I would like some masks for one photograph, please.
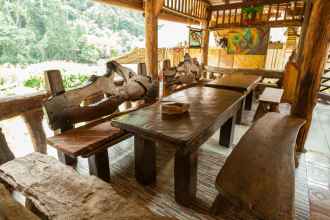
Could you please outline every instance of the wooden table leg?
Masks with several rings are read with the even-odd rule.
[[[254,91],[252,90],[246,97],[245,106],[245,110],[251,110],[252,108],[253,101],[254,95]]]
[[[197,175],[198,155],[198,151],[188,154],[184,154],[177,150],[175,157],[175,167],[174,171],[175,179],[175,199],[178,204],[185,206],[191,206],[192,202],[196,197],[197,185]]]
[[[143,138],[137,135],[136,134],[134,138],[135,150],[135,176],[138,182],[144,185],[148,185],[152,184],[156,182],[156,149],[155,142]]]
[[[57,150],[57,153],[59,161],[60,161],[64,164],[69,166],[73,166],[71,167],[75,168],[77,164],[77,158],[73,157],[70,156],[66,154],[59,150]]]
[[[90,174],[98,177],[106,182],[109,182],[110,180],[110,172],[109,161],[108,152],[107,150],[103,150],[103,151],[98,152],[88,158],[89,168],[89,170]]]
[[[228,148],[232,145],[233,141],[235,125],[236,117],[234,114],[234,116],[228,119],[221,127],[220,131],[219,144],[222,146],[228,147]]]

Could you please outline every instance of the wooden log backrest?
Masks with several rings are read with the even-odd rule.
[[[299,71],[298,65],[295,62],[289,61],[286,66],[284,73],[283,78],[281,82],[281,86],[284,90],[284,91],[281,102],[293,104],[295,102],[297,83],[298,83]]]
[[[49,156],[37,153],[33,153],[22,158],[18,158],[0,166],[0,179],[10,186],[24,195],[34,206],[40,215],[48,219],[60,220],[65,219],[130,219],[135,220],[142,219],[151,220],[170,219],[165,217],[161,217],[154,214],[146,208],[136,203],[121,196],[107,183],[93,176],[81,176],[73,169],[63,164],[54,158]]]
[[[65,91],[60,71],[54,70],[45,72],[46,86],[52,97],[44,103],[44,109],[51,129],[55,130],[60,129],[63,131],[73,128],[73,125],[80,122],[90,121],[115,112],[120,104],[126,101],[133,101],[145,98],[155,98],[154,85],[150,78],[142,75],[138,75],[126,68],[115,62],[109,62],[107,65],[107,74],[100,76],[92,76],[86,85],[69,91]],[[119,73],[125,81],[125,84],[121,86],[117,86],[115,82],[115,73]]]
[[[222,196],[233,204],[237,204],[247,210],[259,219],[270,219],[275,220],[294,219],[294,211],[295,177],[294,148],[297,135],[305,120],[298,118],[277,113],[268,113],[254,124],[241,139],[230,155],[227,159],[216,180],[216,186]]]

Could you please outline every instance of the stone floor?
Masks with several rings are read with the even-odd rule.
[[[330,105],[322,104],[318,104],[315,110],[312,125],[306,145],[306,153],[302,154],[307,162],[307,171],[311,210],[310,214],[312,220],[330,220]],[[17,157],[25,155],[33,151],[32,144],[26,128],[22,119],[18,117],[12,119],[0,122],[0,127],[2,127],[9,145],[12,150]],[[231,149],[225,148],[219,148],[218,141],[219,134],[218,132],[211,137],[203,147],[226,155],[230,153]],[[253,112],[245,112],[245,125],[237,125],[235,133],[234,143],[238,142],[240,138],[246,131],[248,129],[250,120],[253,116]],[[48,128],[47,124],[45,123],[45,129],[47,136],[51,136],[52,132]],[[51,155],[56,155],[56,152],[50,146],[47,151]]]

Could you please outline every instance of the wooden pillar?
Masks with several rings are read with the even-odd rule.
[[[43,113],[42,109],[37,109],[27,112],[26,111],[23,115],[24,120],[31,138],[35,153],[36,152],[43,153],[43,154],[47,154],[47,149],[46,136],[43,127],[42,123],[43,117]]]
[[[306,125],[302,128],[298,136],[297,143],[297,151],[304,151],[304,146],[311,123],[313,111],[316,104],[318,92],[320,87],[320,81],[323,73],[329,45],[330,37],[330,1],[318,0],[314,0],[311,4],[311,12],[307,27],[306,35],[302,37],[303,44],[300,50],[302,54],[298,54],[299,59],[298,63],[300,67],[299,85],[297,87],[297,98],[292,109],[292,114],[306,119],[307,121]]]
[[[202,41],[202,57],[201,62],[204,66],[208,65],[208,58],[209,42],[209,36],[210,32],[208,28],[208,25],[209,21],[204,21],[202,25],[203,30]]]
[[[145,9],[145,40],[146,44],[145,46],[146,48],[145,61],[147,68],[147,73],[152,76],[153,79],[156,80],[158,79],[158,16],[164,3],[164,0],[145,0],[144,11]]]

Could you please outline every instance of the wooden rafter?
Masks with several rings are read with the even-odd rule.
[[[245,1],[240,3],[236,3],[211,7],[212,14],[209,26],[210,29],[218,29],[239,27],[254,26],[284,27],[295,26],[301,26],[303,21],[304,15],[305,2],[302,0],[280,0],[276,1],[272,0],[252,0],[250,1]],[[242,12],[244,7],[249,7],[251,6],[263,6],[262,10],[256,13],[252,19],[248,23]]]

